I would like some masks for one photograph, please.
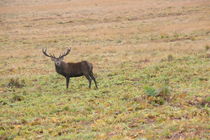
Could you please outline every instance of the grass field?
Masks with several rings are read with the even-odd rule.
[[[0,139],[88,139],[129,139],[143,140],[168,139],[181,140],[186,139],[205,140],[210,139],[209,115],[210,95],[210,0],[204,0],[85,0],[0,0]],[[85,60],[93,63],[95,76],[98,82],[99,89],[95,89],[93,84],[92,89],[88,89],[88,81],[83,77],[70,79],[70,88],[66,90],[64,78],[56,73],[53,62],[42,54],[41,49],[47,47],[49,52],[58,55],[68,47],[72,49],[70,54],[65,57],[65,61],[74,62]]]

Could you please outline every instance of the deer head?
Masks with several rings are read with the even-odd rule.
[[[61,63],[66,55],[68,55],[71,50],[71,48],[68,48],[67,51],[62,54],[58,57],[55,57],[55,56],[51,54],[47,54],[47,49],[45,48],[46,49],[42,49],[43,54],[48,57],[50,57],[53,62],[54,60],[55,65],[60,66],[61,64]]]

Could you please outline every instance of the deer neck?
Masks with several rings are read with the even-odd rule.
[[[64,68],[66,64],[66,63],[62,61],[60,66],[57,66],[55,63],[55,66],[56,72],[64,76],[66,76],[66,74],[64,70]]]

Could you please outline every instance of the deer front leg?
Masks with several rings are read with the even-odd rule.
[[[68,89],[70,78],[71,77],[66,77],[66,88]]]

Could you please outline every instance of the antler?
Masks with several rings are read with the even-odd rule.
[[[71,48],[68,48],[66,52],[65,52],[61,55],[58,57],[61,58],[65,56],[68,55],[71,50]]]
[[[55,56],[50,54],[47,54],[46,50],[47,51],[46,47],[45,49],[42,49],[43,54],[48,57],[55,58]]]

